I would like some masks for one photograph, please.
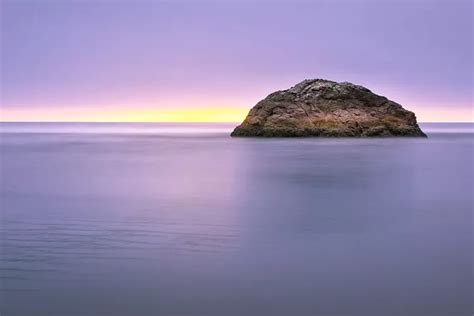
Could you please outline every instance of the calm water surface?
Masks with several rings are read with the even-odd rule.
[[[473,315],[473,178],[474,124],[431,124],[421,126],[430,135],[427,139],[232,139],[228,135],[232,125],[127,124],[1,124],[0,129],[1,180],[0,249],[0,314],[37,316],[150,315]]]

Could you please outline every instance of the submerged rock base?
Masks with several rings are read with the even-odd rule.
[[[272,93],[252,108],[242,124],[235,128],[230,136],[253,137],[309,137],[313,136],[328,137],[386,137],[395,136],[426,137],[418,125],[414,113],[404,109],[401,105],[390,100],[385,97],[374,94],[367,88],[346,82],[341,83],[320,79],[306,80],[289,89]]]

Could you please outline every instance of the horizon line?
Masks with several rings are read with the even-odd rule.
[[[57,120],[47,121],[39,121],[31,120],[15,121],[11,120],[3,121],[0,118],[0,124],[7,123],[100,123],[104,124],[105,123],[109,123],[113,124],[116,123],[121,124],[119,123],[136,124],[153,123],[168,124],[174,124],[178,123],[183,124],[241,124],[241,121],[61,121]],[[418,121],[417,124],[434,123],[467,123],[474,124],[474,121]]]

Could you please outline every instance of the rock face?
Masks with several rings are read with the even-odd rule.
[[[382,137],[397,136],[427,137],[418,126],[414,113],[406,110],[399,104],[373,93],[367,88],[346,82],[339,83],[321,79],[305,80],[289,89],[272,93],[253,107],[241,125],[235,128],[231,135],[236,136],[289,137],[319,136],[324,137],[370,137],[377,136]]]

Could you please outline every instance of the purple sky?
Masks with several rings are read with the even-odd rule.
[[[257,1],[206,2],[188,1],[2,1],[1,32],[1,105],[5,115],[16,110],[49,109],[67,110],[77,107],[92,109],[100,107],[110,109],[152,107],[198,107],[213,106],[249,108],[272,91],[287,88],[306,78],[323,78],[360,84],[403,104],[407,108],[416,112],[421,120],[472,120],[473,60],[473,0],[377,1],[373,0],[285,2]]]

